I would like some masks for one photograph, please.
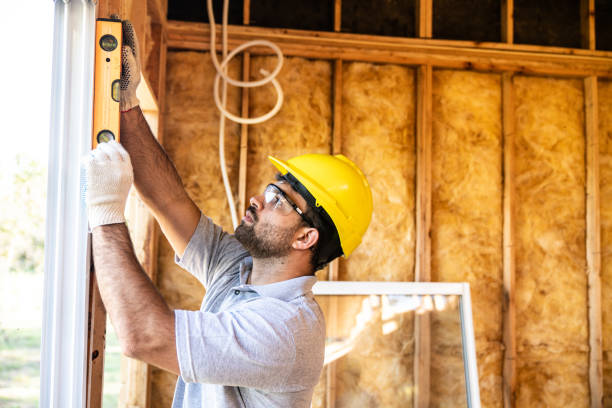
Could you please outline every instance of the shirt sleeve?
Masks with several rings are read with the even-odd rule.
[[[233,234],[226,233],[221,227],[217,225],[208,217],[202,213],[199,222],[182,256],[175,254],[175,262],[180,266],[188,271],[193,275],[208,289],[213,281],[221,274],[229,270],[238,270],[238,265],[242,259],[249,255],[245,249],[236,239]]]
[[[212,313],[197,311],[175,310],[176,345],[181,377],[186,382],[193,382],[246,387],[278,392],[298,391],[295,386],[288,385],[296,358],[296,349],[293,336],[283,317],[288,312],[280,305],[276,305],[266,302],[265,308],[245,308],[217,313]]]

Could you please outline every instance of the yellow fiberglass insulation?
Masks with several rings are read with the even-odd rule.
[[[402,66],[359,63],[345,63],[343,68],[342,107],[342,153],[352,160],[362,169],[372,189],[374,212],[371,224],[360,245],[349,258],[340,262],[340,280],[385,280],[408,281],[413,279],[415,239],[414,235],[415,131],[414,70]],[[367,406],[412,407],[413,347],[413,316],[408,315],[398,318],[396,331],[384,336],[381,325],[368,326],[352,353],[337,362],[335,403],[337,407]],[[350,311],[344,310],[344,314],[350,315]],[[344,318],[339,316],[338,321],[342,322]]]
[[[218,134],[219,114],[212,97],[213,82],[215,71],[208,53],[188,52],[169,52],[167,58],[166,109],[166,120],[164,146],[175,165],[190,196],[205,214],[227,230],[232,231],[230,215],[220,170],[218,152]],[[205,290],[195,278],[174,263],[174,252],[166,239],[161,235],[159,243],[158,266],[158,287],[171,308],[198,310]],[[226,158],[228,165],[228,173],[234,191],[237,191],[239,142],[239,126],[228,122],[225,140]],[[152,398],[152,407],[169,406],[172,396],[175,376],[154,368],[152,389],[159,394],[160,398]],[[228,93],[228,108],[233,112],[239,112],[240,102],[240,92],[230,86]],[[230,66],[230,76],[238,78],[240,71],[240,61],[235,59]]]
[[[600,155],[600,210],[601,232],[601,268],[602,320],[604,399],[604,406],[612,406],[612,296],[608,295],[612,293],[612,81],[604,81],[600,79],[598,88],[599,106],[599,133]]]
[[[347,260],[340,263],[340,280],[364,280],[409,281],[414,278],[415,240],[415,93],[414,69],[395,65],[381,65],[357,62],[344,64],[342,98],[342,153],[356,163],[363,171],[370,185],[373,195],[373,216],[368,230],[364,236],[361,244]]]
[[[470,283],[482,405],[501,407],[502,337],[502,156],[501,83],[500,75],[476,73],[469,71],[435,70],[433,84],[432,185],[432,281],[465,282]],[[458,367],[462,360],[459,346],[451,340],[461,335],[454,320],[446,320],[436,314],[432,314],[432,372],[443,377],[431,378],[431,406],[454,405],[462,391],[463,383],[449,380],[444,375],[448,367]]]
[[[320,153],[329,154],[331,150],[331,119],[332,115],[331,96],[331,83],[332,75],[330,62],[289,57],[285,57],[283,66],[277,78],[283,90],[284,96],[283,106],[274,117],[264,123],[248,126],[247,185],[247,200],[254,195],[261,194],[268,183],[273,182],[277,170],[268,159],[270,155],[282,160],[287,160],[298,155],[309,153]],[[270,84],[263,87],[252,88],[249,95],[249,110],[250,117],[260,116],[268,112],[276,103],[276,93]],[[251,80],[261,78],[260,68],[272,71],[276,63],[276,57],[252,57],[250,65]],[[327,268],[317,273],[319,279],[325,278]]]
[[[284,92],[284,101],[281,110],[271,119],[263,123],[250,126],[248,136],[247,197],[262,193],[266,185],[274,180],[274,175],[278,172],[268,159],[269,155],[284,160],[306,153],[330,153],[332,108],[331,103],[331,64],[326,61],[317,61],[291,57],[285,58],[283,67],[277,78]],[[269,111],[276,104],[276,94],[271,85],[252,89],[249,97],[251,117],[259,116]],[[270,71],[275,67],[276,57],[252,57],[251,62],[251,79],[260,79],[259,69],[264,68]]]
[[[577,80],[518,76],[514,78],[516,127],[515,144],[515,213],[516,292],[517,392],[515,405],[532,407],[547,406],[582,407],[589,405],[588,362],[587,279],[585,271],[585,151],[583,81]]]

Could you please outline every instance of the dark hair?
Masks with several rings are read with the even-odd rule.
[[[323,268],[334,259],[343,254],[337,230],[333,222],[323,207],[316,205],[316,200],[308,191],[292,174],[288,173],[284,175],[277,173],[275,178],[280,181],[284,181],[290,184],[293,189],[305,199],[307,206],[304,216],[313,223],[312,227],[318,229],[319,235],[318,241],[310,248],[312,253],[310,263],[313,269],[313,273]],[[302,220],[302,225],[309,225],[306,221]]]

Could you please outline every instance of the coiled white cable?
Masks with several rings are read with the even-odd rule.
[[[219,64],[216,54],[216,29],[212,4],[212,0],[207,0],[207,12],[210,24],[211,37],[210,49],[211,58],[217,72],[215,76],[213,94],[215,103],[221,114],[219,130],[219,155],[221,171],[234,229],[238,226],[238,219],[232,192],[227,173],[224,148],[225,126],[225,117],[240,124],[254,124],[263,122],[274,116],[281,108],[283,101],[283,93],[279,83],[275,78],[281,70],[283,63],[283,53],[277,45],[267,40],[254,40],[242,44],[227,55],[227,32],[229,0],[224,0],[222,23],[222,49],[223,61]],[[277,93],[277,101],[274,107],[267,113],[255,118],[244,118],[226,111],[227,87],[228,83],[234,86],[250,88],[262,86],[267,84],[271,82]],[[265,46],[271,48],[276,54],[278,58],[277,65],[271,74],[262,68],[259,72],[265,77],[256,81],[240,81],[230,78],[227,73],[227,67],[230,60],[239,53],[252,46]],[[223,79],[222,94],[219,98],[219,81]]]

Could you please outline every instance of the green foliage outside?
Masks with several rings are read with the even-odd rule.
[[[27,408],[39,406],[40,374],[40,349],[42,318],[44,251],[47,171],[46,163],[42,163],[26,153],[20,153],[0,162],[0,408]],[[120,351],[117,338],[109,323],[108,327],[104,384],[104,408],[117,408],[120,381]]]

